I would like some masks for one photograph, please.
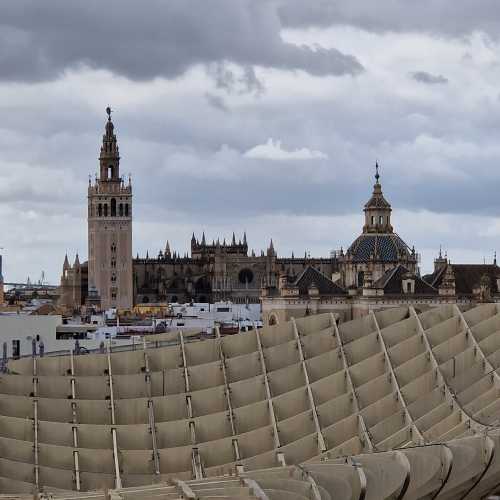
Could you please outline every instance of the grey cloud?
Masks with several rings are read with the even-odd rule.
[[[225,91],[229,94],[235,93],[240,94],[250,93],[258,96],[264,92],[265,88],[263,83],[258,78],[253,67],[249,65],[239,68],[239,75],[234,71],[224,62],[219,62],[209,65],[208,66],[208,71],[214,78],[216,87]]]
[[[356,58],[333,49],[315,50],[286,43],[280,36],[281,24],[274,3],[268,0],[256,2],[252,0],[150,0],[143,2],[124,0],[73,2],[46,0],[42,4],[36,0],[9,0],[2,2],[0,42],[0,79],[12,81],[54,79],[67,69],[82,66],[109,70],[132,79],[145,80],[161,76],[169,78],[183,74],[191,65],[228,61],[250,68],[255,65],[292,70],[303,70],[315,75],[355,75],[364,69]],[[247,79],[250,84],[254,76],[248,69]]]
[[[325,27],[336,25],[352,25],[369,31],[382,32],[395,32],[414,31],[435,33],[453,36],[462,36],[477,31],[482,31],[497,39],[500,29],[500,18],[498,14],[498,2],[494,0],[439,0],[424,0],[409,2],[401,0],[358,1],[346,0],[281,0],[279,10],[280,19],[285,26],[302,28],[314,26]]]
[[[242,77],[242,81],[249,92],[252,92],[258,95],[264,92],[265,88],[264,84],[256,77],[255,69],[251,66],[248,65],[244,67],[244,71]]]
[[[226,112],[230,110],[229,109],[226,104],[223,98],[220,96],[207,92],[206,94],[205,92],[205,97],[208,103],[213,107],[218,110]]]
[[[434,75],[430,73],[423,71],[418,71],[410,73],[411,78],[418,82],[431,85],[438,84],[444,84],[448,83],[448,79],[441,75]]]
[[[383,189],[394,208],[395,226],[418,250],[426,245],[454,244],[455,246],[495,248],[477,235],[479,223],[466,236],[446,233],[429,244],[428,227],[437,223],[429,216],[418,237],[411,217],[423,210],[452,214],[453,221],[461,221],[464,213],[475,213],[483,219],[494,219],[500,209],[495,203],[500,174],[496,167],[500,161],[500,148],[496,149],[500,127],[500,101],[476,92],[462,100],[458,92],[439,100],[440,95],[414,99],[413,84],[395,63],[392,68],[402,92],[395,92],[389,83],[382,85],[375,75],[366,73],[348,93],[338,93],[336,87],[348,82],[312,80],[302,75],[268,75],[254,66],[271,60],[276,67],[307,67],[314,52],[280,42],[264,45],[256,39],[254,48],[221,29],[228,42],[220,48],[201,47],[207,40],[188,13],[177,15],[195,25],[188,35],[176,34],[170,40],[179,40],[171,61],[157,52],[146,32],[128,21],[117,6],[112,26],[104,13],[96,24],[94,12],[85,13],[85,2],[72,7],[80,11],[82,28],[66,13],[67,3],[60,2],[60,12],[50,14],[60,20],[45,19],[46,2],[37,14],[41,27],[28,28],[28,20],[20,19],[0,36],[7,39],[9,50],[0,41],[0,57],[9,58],[8,75],[18,74],[19,79],[51,78],[79,61],[94,67],[104,67],[134,78],[150,79],[152,74],[177,75],[195,61],[202,67],[220,67],[232,74],[224,74],[219,82],[200,89],[199,71],[186,75],[185,90],[171,82],[126,82],[109,75],[82,71],[61,78],[55,84],[0,85],[0,214],[2,217],[7,273],[37,277],[44,268],[56,282],[64,252],[86,249],[86,176],[98,168],[99,145],[105,120],[103,109],[110,97],[122,157],[122,174],[133,173],[134,209],[134,249],[142,254],[162,246],[168,237],[187,248],[191,231],[217,224],[212,236],[246,229],[258,249],[277,233],[282,241],[279,252],[288,245],[298,254],[305,246],[315,255],[327,255],[330,248],[349,243],[361,229],[363,203],[369,198],[373,184],[373,160],[381,161]],[[305,147],[326,153],[328,159],[293,166],[292,162],[246,161],[241,153],[271,137],[280,138],[290,150]],[[356,224],[348,231],[338,221],[306,234],[300,231],[299,219],[315,220],[340,214],[352,214]],[[265,20],[273,26],[242,34],[243,39],[279,30],[272,8]],[[261,218],[285,213],[287,225],[271,224],[261,228]],[[253,79],[262,74],[267,88],[261,99],[248,99],[259,86]],[[454,84],[463,88],[470,77],[450,68]],[[94,53],[88,47],[92,39],[81,31],[97,24]],[[70,30],[80,33],[84,47],[73,55],[75,45]],[[142,60],[136,46],[152,48],[151,60]],[[52,36],[61,40],[37,42],[54,25]],[[415,144],[422,135],[435,139],[435,145]],[[426,68],[426,53],[409,69]],[[68,31],[68,51],[63,50],[65,38],[56,30]],[[399,224],[400,213],[410,211],[407,223]],[[206,2],[201,6],[206,23],[208,18],[203,5],[222,5],[222,2]],[[294,81],[289,90],[277,80]],[[484,74],[488,81],[496,81],[494,72]],[[124,25],[125,34],[118,33],[114,24]],[[277,82],[283,90],[279,96],[272,86]],[[268,54],[269,47],[278,47],[278,55]],[[238,49],[224,46],[237,39]],[[228,8],[231,11],[241,4],[234,0]],[[331,84],[333,92],[330,95],[322,87]],[[313,62],[317,71],[321,57]],[[367,16],[372,4],[366,2]],[[6,4],[2,3],[2,23]],[[193,33],[205,38],[194,40]]]

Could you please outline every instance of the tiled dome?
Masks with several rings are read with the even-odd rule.
[[[364,233],[357,238],[348,249],[347,253],[354,261],[361,262],[369,261],[372,255],[377,260],[387,262],[396,262],[400,261],[402,257],[410,257],[411,251],[406,243],[395,233],[384,234],[372,233]]]

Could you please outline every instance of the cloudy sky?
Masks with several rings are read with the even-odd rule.
[[[247,232],[250,247],[265,249],[271,236],[279,255],[300,255],[327,256],[332,249],[348,246],[362,229],[362,206],[371,194],[375,159],[380,163],[384,193],[392,204],[395,230],[422,254],[422,271],[428,271],[441,244],[453,262],[489,262],[500,245],[500,15],[496,0],[376,0],[164,0],[130,1],[2,0],[0,8],[0,246],[4,248],[4,274],[7,281],[38,279],[43,269],[51,283],[57,283],[65,252],[86,259],[86,189],[89,175],[96,173],[106,105],[111,105],[122,158],[122,174],[131,173],[135,192],[134,253],[155,255],[168,239],[179,253],[187,251],[191,233],[204,231],[209,239]]]

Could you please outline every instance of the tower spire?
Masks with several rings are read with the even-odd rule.
[[[119,151],[116,136],[114,132],[114,125],[111,119],[111,109],[108,105],[106,109],[106,114],[108,115],[100,153],[100,181],[114,181],[120,182],[119,167]]]
[[[371,198],[364,206],[365,218],[365,224],[363,228],[363,233],[392,233],[393,229],[390,220],[391,213],[392,209],[390,203],[385,198],[382,192],[380,181],[379,165],[377,160],[375,164],[375,181]]]

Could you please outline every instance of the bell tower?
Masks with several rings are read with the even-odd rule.
[[[120,174],[120,157],[113,123],[111,119],[111,108],[105,109],[108,116],[103,137],[99,160],[100,164],[100,174],[93,184],[89,177],[88,199],[88,276],[89,296],[98,293],[102,309],[113,307],[129,310],[133,305],[132,270],[132,189],[130,177],[127,186]]]

